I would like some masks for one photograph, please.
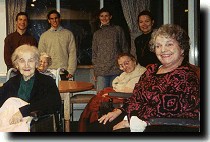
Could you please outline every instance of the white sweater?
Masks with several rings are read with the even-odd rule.
[[[68,30],[61,27],[60,27],[56,30],[55,30],[52,28],[43,33],[40,38],[38,48],[40,52],[45,52],[52,57],[52,65],[48,68],[53,69],[63,68],[67,70],[68,70],[69,73],[73,75],[76,69],[77,63],[76,50],[76,46],[74,36],[72,32]]]
[[[138,82],[140,77],[146,70],[147,69],[139,64],[135,67],[134,71],[133,71],[130,73],[123,72],[122,74],[114,79],[112,83],[113,89],[117,92],[123,92],[130,93],[132,92],[134,88],[136,83]]]

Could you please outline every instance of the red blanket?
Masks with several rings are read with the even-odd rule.
[[[85,108],[83,112],[80,117],[79,123],[79,127],[78,131],[81,132],[86,132],[87,130],[87,126],[91,123],[98,120],[98,114],[99,108],[102,102],[108,102],[110,98],[109,96],[102,96],[105,94],[111,92],[115,92],[111,87],[107,87],[109,88],[106,88],[101,91],[95,96],[91,99]],[[113,103],[123,103],[123,99],[115,98],[113,98]]]

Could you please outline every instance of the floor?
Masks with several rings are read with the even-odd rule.
[[[74,121],[70,123],[70,128],[71,132],[78,132],[78,121]]]

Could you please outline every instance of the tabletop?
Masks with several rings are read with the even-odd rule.
[[[62,93],[70,92],[73,93],[82,91],[91,90],[94,86],[93,84],[88,82],[72,81],[63,81],[63,80],[59,82],[59,92]]]

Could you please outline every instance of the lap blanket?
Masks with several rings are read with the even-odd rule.
[[[9,124],[9,120],[12,118],[13,114],[14,114],[19,111],[19,108],[23,106],[28,104],[28,103],[24,101],[19,98],[14,97],[10,97],[12,98],[7,99],[4,103],[0,109],[0,132],[30,132],[30,123],[32,119],[32,117],[28,116],[23,118],[20,123],[14,124]]]
[[[102,102],[108,102],[110,98],[109,96],[102,96],[105,94],[111,92],[116,92],[110,87],[108,87],[101,91],[89,101],[80,117],[79,122],[79,132],[86,132],[87,130],[88,125],[93,122],[98,120],[98,114],[99,108]],[[121,99],[113,98],[113,103],[123,103],[123,99]]]

